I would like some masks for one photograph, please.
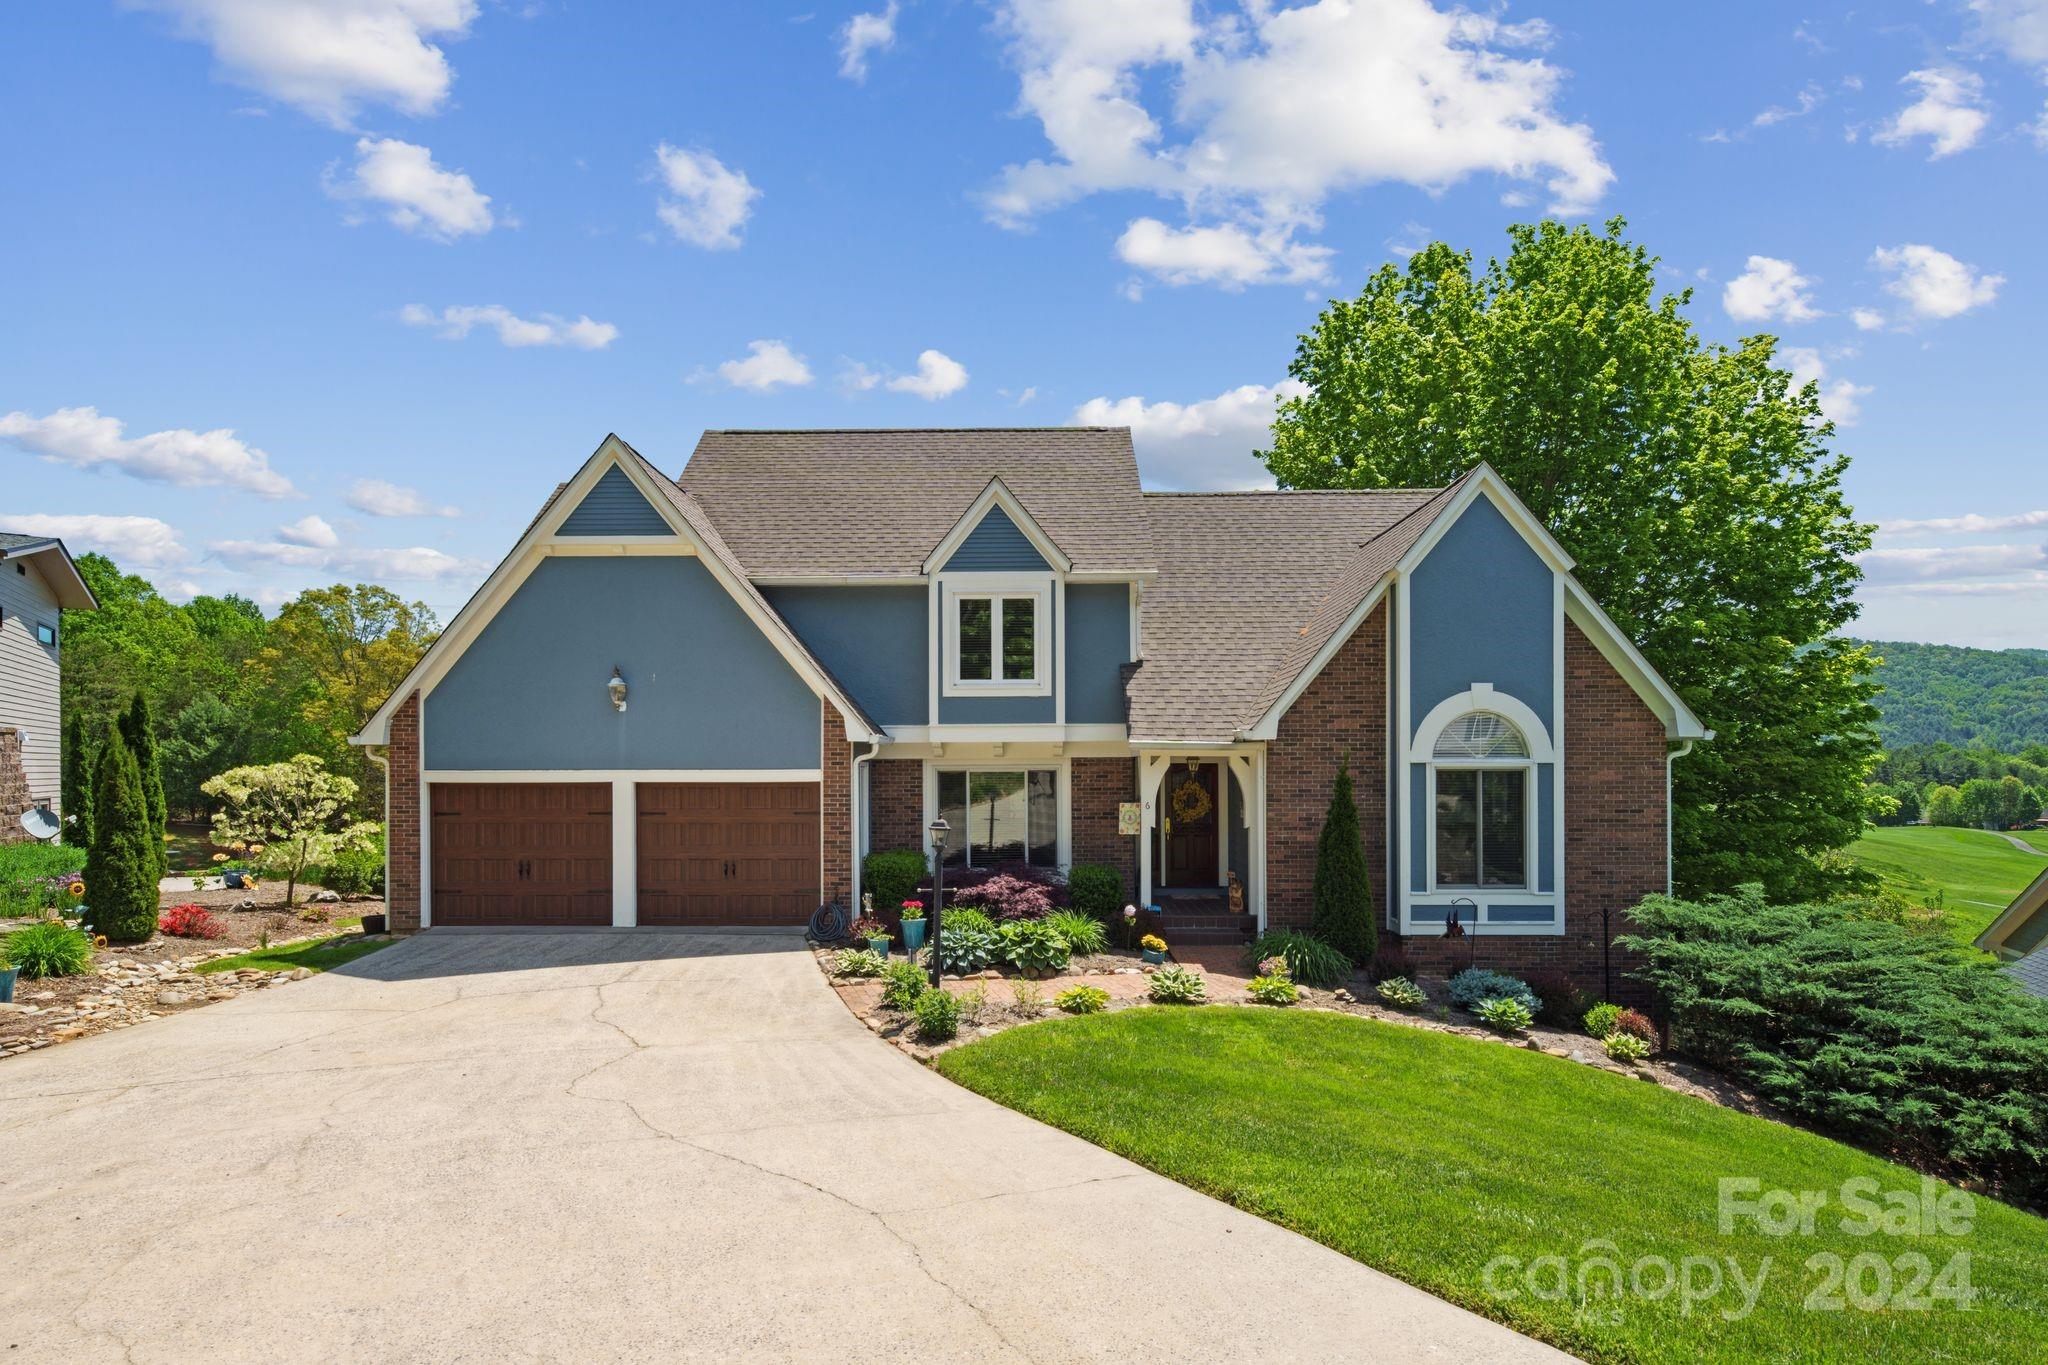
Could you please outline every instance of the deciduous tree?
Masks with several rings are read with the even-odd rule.
[[[214,843],[261,845],[263,862],[287,877],[287,905],[294,903],[296,885],[307,866],[343,851],[367,847],[378,829],[374,823],[350,821],[348,813],[357,788],[351,779],[328,772],[320,757],[302,753],[283,763],[238,767],[208,780],[201,790],[223,803],[212,822]]]

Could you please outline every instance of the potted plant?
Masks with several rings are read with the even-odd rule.
[[[851,930],[856,938],[865,940],[870,948],[878,955],[885,958],[890,955],[891,943],[890,931],[884,922],[876,918],[863,916],[852,925]]]
[[[901,925],[906,951],[913,955],[921,949],[925,941],[927,926],[925,918],[925,908],[921,900],[907,899],[901,905]]]
[[[361,932],[365,935],[378,935],[388,932],[388,920],[387,915],[379,913],[361,915]]]
[[[0,956],[0,1003],[11,1003],[14,999],[15,988],[20,969],[8,964],[4,956]]]
[[[1146,934],[1140,940],[1143,961],[1152,964],[1162,964],[1169,946],[1164,939],[1156,935]]]

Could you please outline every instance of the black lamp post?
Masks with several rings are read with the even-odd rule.
[[[935,819],[928,828],[932,846],[933,874],[933,902],[930,913],[929,982],[934,989],[941,985],[940,947],[943,894],[943,861],[946,839],[951,828],[942,816]]]

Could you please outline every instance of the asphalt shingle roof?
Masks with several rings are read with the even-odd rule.
[[[2041,948],[2006,966],[2005,970],[2012,975],[2027,992],[2039,997],[2048,998],[2048,948]]]
[[[0,552],[9,551],[30,545],[45,543],[52,539],[50,537],[0,531]]]
[[[676,483],[709,514],[736,560],[755,578],[825,575],[915,576],[932,550],[996,476],[1081,572],[1155,568],[1128,428],[1067,428],[918,430],[706,431]]]

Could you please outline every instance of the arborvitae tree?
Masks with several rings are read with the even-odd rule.
[[[1312,932],[1359,965],[1369,964],[1377,952],[1377,926],[1347,756],[1341,763],[1319,841],[1313,883]]]
[[[127,713],[119,719],[119,725],[127,747],[135,760],[151,833],[150,838],[152,864],[159,878],[169,873],[168,849],[164,841],[167,818],[166,801],[151,713],[146,697],[138,690]]]
[[[110,734],[99,768],[95,798],[94,841],[89,852],[85,876],[87,916],[94,930],[116,944],[147,940],[156,929],[159,900],[157,867],[162,856],[160,838],[153,836],[138,765],[120,733]]]
[[[63,825],[61,840],[66,845],[87,848],[91,847],[92,829],[94,772],[87,736],[87,725],[83,716],[74,711],[68,719],[63,736],[61,792],[60,796]]]

